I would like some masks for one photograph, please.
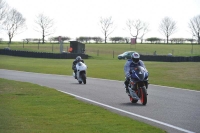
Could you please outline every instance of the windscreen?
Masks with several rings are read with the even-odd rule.
[[[141,66],[136,66],[138,67],[135,67],[133,72],[132,75],[133,75],[132,78],[138,78],[138,80],[144,80],[145,77],[144,70]]]
[[[78,66],[82,66],[82,62],[78,62]]]

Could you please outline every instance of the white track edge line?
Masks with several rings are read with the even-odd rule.
[[[170,124],[166,123],[156,120],[143,116],[133,113],[117,108],[111,106],[98,102],[82,97],[74,94],[59,90],[59,91],[63,93],[68,94],[75,97],[88,101],[102,106],[113,109],[113,110],[117,110],[117,111],[125,113],[130,115],[137,116],[137,117],[145,119],[159,124],[169,127],[176,129],[180,131],[182,131],[188,133],[195,133],[195,132],[184,129]]]

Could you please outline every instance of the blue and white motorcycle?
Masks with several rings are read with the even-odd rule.
[[[148,93],[147,95],[148,81],[148,72],[146,72],[144,68],[140,66],[136,66],[138,67],[135,67],[133,71],[132,70],[131,75],[128,87],[129,91],[128,95],[130,99],[130,101],[133,103],[137,103],[139,99],[143,105],[146,105],[147,103],[147,97]]]

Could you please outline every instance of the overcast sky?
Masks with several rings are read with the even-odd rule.
[[[177,32],[172,35],[171,38],[178,37],[182,37],[193,38],[188,28],[188,24],[189,20],[195,16],[200,15],[200,0],[5,0],[11,8],[17,9],[23,16],[26,20],[26,24],[28,29],[22,33],[17,35],[13,38],[14,42],[16,40],[20,41],[25,38],[42,38],[42,35],[34,30],[36,16],[42,13],[50,18],[54,19],[55,24],[53,25],[56,29],[55,33],[45,38],[46,40],[51,36],[67,36],[75,39],[76,37],[85,36],[95,36],[104,37],[100,27],[99,22],[101,17],[106,18],[111,16],[115,26],[116,27],[114,31],[109,37],[121,36],[122,37],[131,37],[129,33],[126,29],[126,21],[129,19],[139,19],[149,24],[150,31],[143,38],[154,37],[166,38],[158,31],[159,25],[162,19],[167,16],[171,18],[177,22],[177,26],[178,28]],[[2,38],[6,41],[8,37],[5,32],[1,31],[0,38]]]

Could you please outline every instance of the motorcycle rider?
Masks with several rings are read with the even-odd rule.
[[[77,72],[76,68],[76,64],[79,62],[83,62],[84,64],[84,60],[80,57],[82,56],[77,56],[73,62],[72,66],[72,70],[74,70],[75,75],[75,79],[77,79],[77,77],[76,72]]]
[[[129,93],[128,86],[130,79],[132,71],[137,66],[142,66],[145,70],[147,73],[148,76],[148,72],[142,60],[140,60],[140,56],[139,53],[135,52],[131,55],[131,59],[127,60],[127,61],[124,66],[124,72],[126,77],[125,80],[124,85],[125,83],[126,93]],[[146,87],[148,87],[148,78],[147,81]]]

